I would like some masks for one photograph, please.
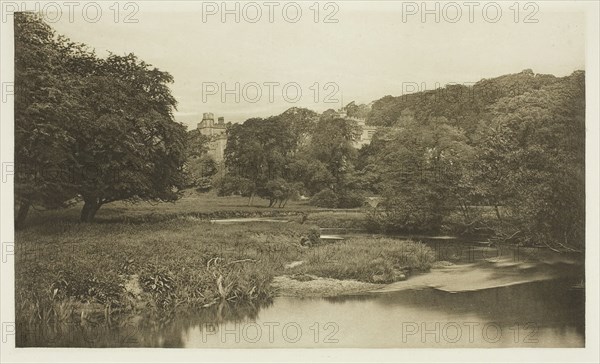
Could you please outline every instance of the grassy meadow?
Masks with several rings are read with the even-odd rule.
[[[207,194],[186,197],[174,204],[117,204],[104,206],[98,213],[98,223],[77,223],[77,206],[65,210],[35,212],[28,226],[16,233],[16,283],[17,321],[22,323],[59,321],[72,318],[85,319],[90,315],[105,319],[135,312],[162,312],[179,308],[207,308],[222,302],[264,302],[277,295],[270,282],[278,275],[303,276],[310,275],[322,277],[380,283],[403,279],[412,271],[429,269],[434,260],[433,251],[420,243],[383,238],[357,237],[334,243],[317,240],[320,227],[355,228],[363,213],[359,211],[337,211],[317,209],[299,202],[290,203],[285,209],[269,209],[262,206],[247,206],[247,199],[232,197],[221,198]],[[245,217],[251,216],[273,216],[285,218],[288,222],[264,222],[217,224],[210,222],[208,218]],[[304,261],[302,265],[289,269],[284,266],[295,261]]]

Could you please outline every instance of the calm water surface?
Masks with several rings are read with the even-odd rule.
[[[182,343],[184,347],[224,347],[233,345],[243,347],[413,347],[584,347],[584,291],[573,288],[574,280],[562,279],[468,292],[451,293],[430,289],[405,291],[327,299],[319,298],[305,299],[282,297],[275,299],[272,306],[261,310],[256,318],[217,325],[203,324],[182,330]]]
[[[269,347],[381,347],[386,348],[427,347],[583,347],[585,342],[584,290],[572,287],[579,282],[573,278],[535,282],[468,292],[450,293],[434,289],[412,290],[331,298],[303,298],[279,297],[264,307],[224,305],[202,310],[194,314],[178,314],[161,322],[141,317],[131,318],[117,324],[81,325],[48,325],[43,327],[21,328],[17,338],[20,346],[143,347],[170,347],[203,348],[233,347],[244,348]]]

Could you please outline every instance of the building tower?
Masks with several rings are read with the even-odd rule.
[[[203,113],[203,117],[201,121],[198,125],[198,129],[200,130],[203,135],[207,135],[208,136],[213,135],[214,121],[214,114],[212,113]]]
[[[209,149],[208,153],[214,158],[216,162],[221,163],[224,159],[224,152],[227,140],[226,131],[227,126],[225,123],[224,117],[219,117],[217,123],[215,123],[214,114],[209,112],[210,113],[203,113],[203,117],[200,123],[196,124],[202,135],[209,137]]]

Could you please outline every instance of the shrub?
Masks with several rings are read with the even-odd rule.
[[[354,208],[363,206],[365,202],[365,197],[363,191],[355,191],[349,190],[336,193],[336,192],[328,188],[322,190],[313,196],[310,202],[311,205],[319,207],[334,208]]]
[[[252,181],[246,178],[236,176],[226,175],[221,178],[215,178],[214,184],[217,189],[217,195],[222,196],[239,195],[247,197],[255,190],[255,186]]]
[[[312,197],[309,203],[314,206],[321,207],[333,208],[337,207],[339,202],[338,197],[331,189],[323,189]]]
[[[203,193],[207,192],[211,190],[213,186],[213,182],[211,177],[202,177],[197,180],[196,189],[197,192]]]
[[[263,187],[259,188],[257,192],[258,196],[269,200],[269,207],[274,207],[278,203],[278,207],[284,207],[288,200],[296,198],[298,194],[298,186],[294,184],[289,183],[285,180],[281,178],[276,178],[278,179],[268,181]]]
[[[414,196],[396,195],[398,196],[389,196],[367,214],[366,225],[369,230],[387,233],[419,233],[436,232],[440,230],[443,219],[445,215],[448,211],[426,195]]]
[[[365,202],[365,197],[362,191],[348,191],[339,195],[338,203],[337,207],[344,208],[351,208],[362,207]]]

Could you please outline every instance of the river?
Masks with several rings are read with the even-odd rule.
[[[481,290],[456,293],[450,293],[434,289],[410,290],[334,298],[305,298],[277,297],[271,306],[262,310],[255,319],[222,323],[218,325],[203,324],[182,330],[182,347],[281,347],[285,348],[302,347],[376,347],[380,348],[451,347],[584,347],[584,291],[572,288],[574,281],[567,279],[559,279]]]
[[[583,347],[585,343],[585,291],[583,287],[583,264],[570,257],[539,250],[533,259],[531,250],[517,252],[513,249],[500,250],[484,246],[432,239],[428,243],[441,254],[449,254],[456,263],[385,286],[373,292],[344,296],[320,298],[279,297],[260,305],[240,305],[224,304],[197,311],[165,316],[159,321],[150,316],[131,317],[111,323],[64,324],[17,328],[17,342],[22,346],[141,347],[218,348],[225,347],[248,348],[297,348],[318,347],[331,348],[374,347],[378,348],[463,347]]]

